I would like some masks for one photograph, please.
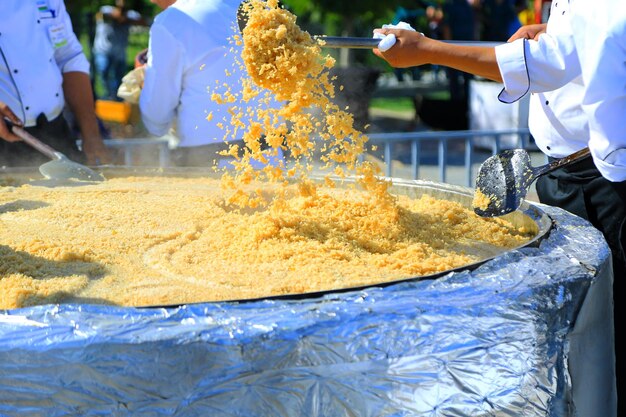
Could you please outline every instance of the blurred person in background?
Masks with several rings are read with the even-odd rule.
[[[127,53],[129,38],[129,31],[132,26],[148,24],[138,11],[127,9],[125,0],[116,0],[114,5],[105,5],[101,7],[96,15],[96,21],[95,36],[92,51],[94,58],[95,72],[97,77],[102,83],[105,93],[103,98],[110,100],[118,100],[117,93],[122,78],[128,70]]]
[[[38,166],[50,159],[32,148],[11,132],[6,120],[17,126],[22,126],[31,134],[71,159],[92,164],[109,162],[109,154],[102,141],[97,122],[89,73],[89,64],[73,31],[63,0],[5,0],[0,3],[0,15],[4,17],[0,30],[0,137],[5,140],[0,141],[0,166]],[[62,114],[66,104],[76,117],[82,138],[82,152],[77,148],[76,139]]]
[[[481,17],[482,27],[480,39],[486,41],[500,41],[504,42],[512,36],[521,26],[513,0],[481,0]]]
[[[217,123],[229,123],[230,115],[226,106],[213,103],[209,89],[226,84],[230,85],[235,95],[240,88],[238,77],[228,77],[226,73],[235,71],[235,53],[229,50],[236,46],[230,44],[229,39],[233,34],[240,0],[150,0],[164,10],[157,15],[151,28],[146,63],[144,67],[143,84],[139,99],[139,107],[144,127],[155,136],[165,136],[173,127],[177,141],[176,147],[172,151],[172,162],[178,166],[210,166],[217,158],[217,152],[228,149],[224,139],[225,132]]]
[[[529,0],[515,0],[515,7],[519,22],[521,26],[525,26],[537,23],[535,20],[534,8],[531,5]]]
[[[428,37],[435,39],[442,39],[443,37],[442,30],[443,12],[442,8],[438,5],[429,5],[426,9],[426,15],[428,23]],[[435,81],[439,79],[440,66],[436,65],[432,65],[433,78]]]
[[[443,17],[440,24],[442,39],[447,40],[470,41],[476,40],[476,14],[479,7],[479,0],[446,0],[442,7]],[[469,97],[469,82],[474,77],[470,74],[451,67],[446,67],[446,73],[449,84],[450,99],[455,102],[463,104],[466,108]]]

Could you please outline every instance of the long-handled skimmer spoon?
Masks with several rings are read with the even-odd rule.
[[[62,153],[57,151],[33,136],[22,128],[7,122],[9,129],[16,135],[29,145],[48,157],[52,160],[39,166],[40,173],[46,178],[56,180],[73,180],[99,182],[105,179],[101,174],[83,165],[73,161],[68,158]]]
[[[532,167],[530,157],[527,151],[522,149],[506,150],[490,157],[480,166],[476,181],[476,188],[474,202],[474,212],[483,217],[492,217],[504,215],[518,209],[526,195],[531,184],[540,176],[548,173],[556,169],[577,162],[591,154],[588,148],[583,149],[570,155],[538,167]]]

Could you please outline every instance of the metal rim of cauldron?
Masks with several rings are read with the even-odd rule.
[[[523,216],[533,221],[537,228],[537,233],[532,239],[524,244],[466,265],[427,275],[407,277],[394,280],[349,287],[294,294],[285,294],[252,298],[210,301],[165,305],[149,305],[129,308],[178,308],[184,305],[192,305],[212,303],[248,303],[273,300],[293,300],[316,299],[332,294],[337,294],[362,291],[373,288],[383,288],[403,283],[435,279],[456,272],[471,271],[486,263],[506,253],[526,247],[537,247],[543,239],[547,237],[553,226],[553,221],[545,212],[535,205],[527,201],[523,201],[518,211],[502,217],[509,218],[516,216]],[[215,178],[216,174],[214,170],[201,167],[169,167],[165,168],[126,166],[101,166],[92,168],[99,171],[105,175],[121,176],[130,174],[137,175],[197,177],[208,176]],[[454,185],[423,180],[410,180],[398,178],[386,178],[392,181],[392,192],[399,187],[426,189],[430,191],[445,192],[458,197],[457,201],[470,207],[474,192],[471,188]],[[0,168],[0,176],[15,174],[22,175],[35,173],[34,168],[17,167],[19,168]],[[339,181],[354,182],[354,178],[333,178]],[[326,176],[317,176],[313,175],[312,178],[321,180]]]

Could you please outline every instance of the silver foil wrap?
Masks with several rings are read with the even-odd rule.
[[[561,210],[543,206],[555,225],[538,246],[506,252],[472,270],[456,271],[436,279],[416,280],[363,290],[334,293],[319,297],[189,305],[175,308],[122,308],[88,305],[52,305],[7,311],[0,313],[0,416],[203,416],[306,416],[310,417],[499,416],[610,417],[615,415],[615,397],[611,258],[603,236],[584,221]]]

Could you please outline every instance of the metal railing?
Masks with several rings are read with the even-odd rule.
[[[127,138],[123,139],[105,139],[104,142],[105,146],[119,150],[123,153],[124,165],[129,166],[134,165],[135,156],[136,156],[135,152],[143,151],[148,147],[156,147],[158,154],[158,161],[159,167],[168,167],[170,164],[170,157],[169,140],[165,138]]]
[[[449,153],[448,148],[449,142],[453,140],[464,140],[464,155],[465,185],[471,187],[474,176],[472,172],[476,154],[475,138],[491,138],[491,156],[499,153],[502,149],[503,137],[514,137],[514,148],[527,148],[530,143],[530,131],[526,128],[514,128],[516,129],[494,130],[439,131],[409,132],[368,134],[370,144],[381,146],[385,165],[385,175],[393,178],[393,146],[402,143],[410,143],[410,179],[418,179],[420,175],[420,161],[422,154],[421,149],[424,141],[437,141],[437,158],[438,176],[440,182],[447,182],[447,172],[449,167],[448,158]]]
[[[425,166],[419,163],[423,155],[422,149],[425,142],[436,142],[438,181],[446,183],[449,166],[449,142],[460,140],[464,141],[463,156],[464,185],[471,187],[474,179],[473,169],[477,161],[476,139],[480,137],[482,142],[490,142],[490,152],[493,156],[502,150],[503,140],[507,138],[507,147],[511,147],[511,138],[513,138],[513,145],[517,148],[528,148],[530,144],[530,131],[526,128],[513,128],[515,129],[492,130],[436,131],[404,132],[368,134],[369,143],[382,149],[385,176],[391,177],[395,175],[394,171],[393,154],[394,146],[408,143],[410,147],[410,163],[406,164],[409,171],[409,179],[420,179],[420,171]],[[124,164],[132,167],[136,153],[144,150],[148,147],[157,147],[159,167],[166,167],[170,165],[170,151],[167,138],[130,138],[128,139],[108,139],[104,141],[106,146],[119,149],[123,152]],[[484,143],[480,149],[485,148]]]

